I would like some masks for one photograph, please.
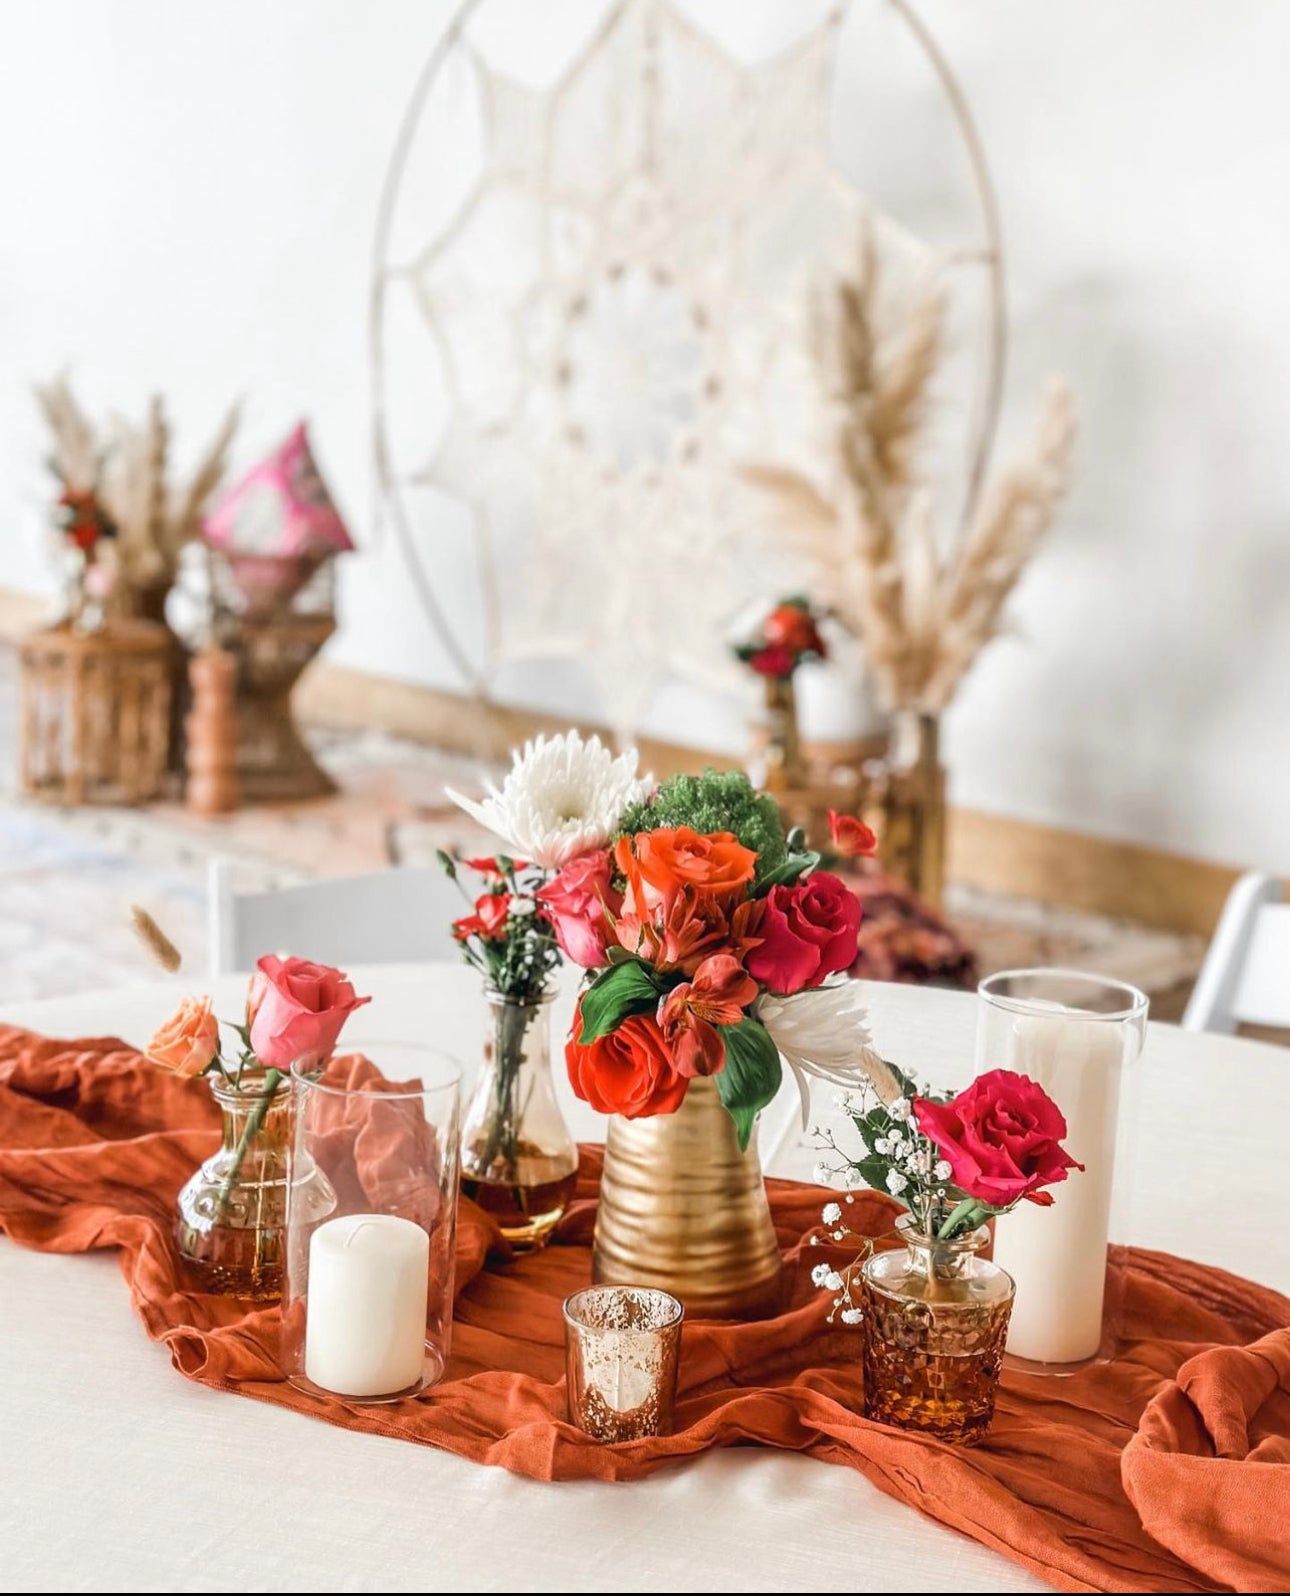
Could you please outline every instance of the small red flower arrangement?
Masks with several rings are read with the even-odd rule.
[[[1068,1132],[1064,1115],[1042,1087],[1028,1077],[1002,1069],[988,1071],[957,1095],[921,1093],[911,1079],[892,1068],[893,1093],[885,1102],[871,1089],[845,1099],[843,1106],[865,1148],[858,1158],[841,1151],[831,1133],[820,1133],[820,1145],[835,1157],[822,1159],[814,1173],[821,1185],[838,1178],[848,1191],[864,1185],[888,1193],[910,1212],[914,1231],[932,1244],[955,1241],[1025,1201],[1046,1207],[1055,1202],[1050,1189],[1084,1168],[1061,1145]],[[843,1272],[820,1264],[814,1272],[815,1284],[838,1293],[834,1304],[845,1323],[859,1322],[860,1314],[851,1297],[852,1277],[872,1246],[866,1238],[861,1256]],[[840,1204],[832,1201],[823,1208],[823,1220],[834,1241],[849,1236]]]
[[[817,614],[809,600],[801,596],[792,596],[782,600],[765,616],[756,635],[736,645],[734,651],[737,657],[761,676],[781,680],[789,679],[805,660],[821,660],[828,657],[827,645],[819,630]]]

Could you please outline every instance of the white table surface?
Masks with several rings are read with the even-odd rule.
[[[180,1377],[138,1325],[112,1253],[65,1257],[29,1252],[0,1239],[0,1589],[7,1591],[815,1591],[828,1589],[1022,1591],[1048,1588],[1004,1559],[883,1496],[855,1471],[800,1457],[749,1449],[715,1452],[631,1484],[533,1482],[407,1443],[340,1430],[294,1413],[203,1388]],[[1119,1209],[1121,1238],[1205,1260],[1290,1292],[1290,1254],[1283,1233],[1284,1145],[1290,1118],[1290,1054],[1263,1044],[1194,1035],[1153,1026],[1133,1095],[1137,1150]],[[483,1019],[476,978],[460,967],[429,966],[351,972],[375,1000],[349,1034],[435,1041],[467,1063],[478,1054]],[[975,1006],[971,996],[876,984],[868,990],[877,1045],[909,1071],[952,1086],[971,1075]],[[140,1045],[181,994],[203,986],[182,976],[165,983],[10,1006],[0,1019],[50,1035],[116,1035]],[[768,1172],[808,1179],[815,1158],[787,1092],[764,1115],[760,1140]],[[600,1137],[604,1122],[562,1091],[570,1123],[580,1140]],[[215,983],[218,1013],[237,1013],[245,983]],[[1232,1160],[1242,1167],[1242,1202],[1227,1197]]]

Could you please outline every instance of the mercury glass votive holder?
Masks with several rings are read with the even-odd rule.
[[[575,1293],[565,1301],[567,1397],[569,1420],[598,1442],[618,1443],[671,1434],[679,1364],[683,1306],[676,1298],[661,1290],[631,1286],[595,1286]]]

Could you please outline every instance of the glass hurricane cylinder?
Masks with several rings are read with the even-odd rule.
[[[330,1063],[321,1075],[294,1069],[295,1128],[290,1146],[292,1181],[287,1220],[287,1278],[283,1304],[282,1353],[288,1379],[305,1390],[354,1403],[391,1402],[420,1391],[440,1377],[448,1356],[453,1303],[459,1124],[459,1072],[454,1061],[426,1047],[375,1042]]]
[[[542,1246],[568,1206],[576,1185],[578,1153],[555,1096],[550,1055],[550,1008],[553,992],[523,1000],[488,988],[485,993],[487,1012],[483,1065],[464,1117],[461,1154],[462,1192],[497,1221],[505,1238],[520,1252]]]
[[[1094,1359],[1114,1328],[1105,1295],[1107,1254],[1125,1069],[1141,1053],[1149,1003],[1144,993],[1124,983],[1069,970],[1043,968],[1002,972],[981,982],[976,1054],[977,1074],[1001,1067],[1027,1076],[1041,1085],[1058,1106],[1068,1123],[1064,1146],[1086,1168],[1052,1189],[1053,1206],[1046,1208],[1025,1202],[996,1222],[994,1257],[1016,1280],[1017,1297],[1008,1338],[1008,1353],[1033,1365],[1060,1369]]]
[[[864,1416],[876,1422],[929,1434],[951,1443],[972,1444],[982,1439],[992,1420],[1014,1285],[1007,1273],[979,1255],[990,1239],[985,1226],[953,1241],[941,1242],[916,1230],[910,1217],[896,1222],[906,1248],[874,1254],[862,1266],[860,1297],[863,1331]]]
[[[193,1175],[179,1193],[176,1235],[180,1253],[189,1261],[204,1291],[251,1300],[274,1299],[281,1294],[285,1265],[290,1097],[289,1083],[283,1078],[267,1099],[264,1073],[247,1071],[238,1085],[213,1075],[209,1087],[222,1116],[221,1146]]]

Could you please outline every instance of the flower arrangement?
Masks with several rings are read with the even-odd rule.
[[[175,579],[182,547],[197,537],[205,508],[222,476],[238,416],[231,410],[184,485],[175,484],[170,476],[171,429],[161,397],[151,399],[145,421],[139,427],[117,418],[105,429],[96,428],[81,408],[65,378],[61,376],[34,390],[51,435],[50,467],[59,483],[56,524],[78,561],[77,581],[82,592],[98,603],[112,599],[125,611],[139,608],[139,595],[149,590],[166,591]]]
[[[1065,1181],[1070,1171],[1083,1169],[1060,1144],[1068,1132],[1064,1115],[1042,1087],[1026,1076],[998,1068],[983,1074],[958,1095],[920,1093],[912,1080],[893,1069],[900,1092],[885,1103],[871,1087],[844,1097],[842,1104],[864,1147],[858,1159],[842,1151],[829,1131],[819,1133],[821,1144],[836,1157],[818,1162],[814,1174],[822,1185],[838,1177],[849,1191],[863,1185],[887,1193],[910,1212],[912,1234],[930,1245],[948,1244],[970,1235],[990,1218],[1009,1212],[1023,1200],[1047,1207],[1055,1201],[1048,1188]],[[853,1299],[853,1280],[873,1248],[868,1240],[857,1259],[840,1272],[823,1263],[813,1270],[814,1284],[835,1293],[834,1309],[848,1325],[861,1321],[861,1311]],[[831,1200],[821,1214],[832,1241],[841,1242],[849,1236],[840,1203]]]
[[[822,660],[828,658],[828,648],[819,630],[817,613],[809,600],[802,596],[792,596],[781,600],[762,620],[755,636],[734,645],[734,654],[760,676],[778,680],[788,680],[805,660]]]
[[[462,890],[471,911],[453,921],[452,930],[466,961],[482,974],[489,989],[522,1002],[535,1000],[545,993],[550,974],[561,962],[550,919],[536,897],[548,875],[526,862],[503,855],[462,859],[439,849],[437,859],[445,874]],[[481,890],[474,896],[463,885],[460,872],[463,867],[476,875]]]
[[[569,1076],[576,1094],[600,1111],[635,1118],[675,1112],[696,1078],[713,1078],[745,1148],[757,1114],[776,1095],[786,1063],[805,1093],[808,1074],[851,1086],[886,1069],[873,1051],[854,986],[829,983],[855,959],[861,912],[858,898],[807,849],[800,833],[787,835],[776,802],[737,772],[676,776],[654,790],[637,776],[633,756],[611,757],[597,741],[572,734],[526,746],[502,786],[479,804],[453,796],[515,849],[546,868],[550,876],[534,893],[563,955],[589,972],[565,1051]],[[836,833],[864,846],[868,839],[845,826]]]
[[[268,956],[260,959],[249,983],[244,1021],[223,1023],[237,1038],[236,1046],[226,1053],[210,997],[185,998],[174,1015],[159,1028],[145,1050],[146,1059],[158,1067],[185,1079],[205,1075],[235,1089],[258,1084],[258,1100],[244,1127],[220,1191],[220,1204],[226,1207],[250,1148],[260,1131],[284,1075],[297,1063],[321,1063],[330,1055],[349,1016],[371,999],[357,996],[350,979],[339,970],[303,959]]]

